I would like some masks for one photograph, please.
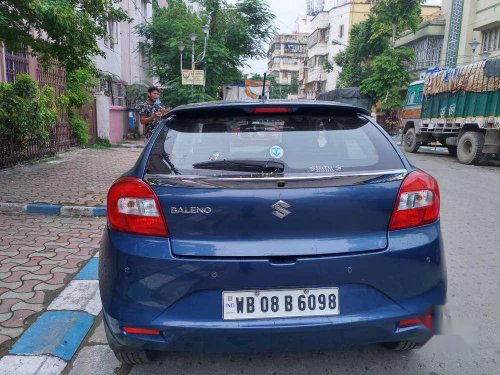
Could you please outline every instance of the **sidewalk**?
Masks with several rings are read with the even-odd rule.
[[[138,148],[112,148],[106,149],[77,149],[58,155],[55,159],[42,163],[22,165],[0,170],[0,203],[42,203],[66,205],[76,205],[93,207],[98,206],[105,206],[107,191],[115,179],[133,166],[142,150]]]
[[[98,249],[106,218],[84,217],[67,217],[40,215],[28,215],[17,212],[4,213],[0,211],[0,373],[49,373],[54,374],[62,372],[93,324],[101,309],[97,281]],[[47,160],[0,170],[0,206],[11,203],[29,207],[41,203],[53,205],[99,207],[105,206],[107,192],[113,181],[134,165],[142,150],[134,144],[124,147],[113,147],[106,149],[75,149]]]
[[[0,215],[0,357],[10,345],[10,340],[19,336],[41,311],[45,310],[50,302],[66,284],[98,250],[105,220],[101,218],[67,218],[26,215]]]

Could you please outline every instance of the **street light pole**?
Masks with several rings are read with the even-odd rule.
[[[477,48],[480,44],[481,43],[477,41],[475,37],[472,41],[468,43],[471,48],[472,52],[472,63],[476,62],[475,61],[475,52]]]
[[[191,65],[192,75],[191,77],[192,81],[192,95],[194,92],[194,80],[195,62],[195,42],[197,38],[197,36],[195,32],[191,32],[193,33],[190,33],[190,38],[192,42],[192,67]]]

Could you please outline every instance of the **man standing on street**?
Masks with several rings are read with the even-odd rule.
[[[140,118],[141,124],[145,126],[144,137],[145,135],[146,140],[149,140],[160,121],[163,115],[165,115],[168,111],[167,109],[161,106],[159,101],[160,91],[158,87],[152,86],[148,88],[148,97],[146,102],[140,103],[137,108]]]

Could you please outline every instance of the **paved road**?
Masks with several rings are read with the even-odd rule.
[[[426,152],[408,156],[413,164],[431,173],[440,181],[442,199],[442,227],[446,248],[449,288],[449,300],[448,307],[451,318],[451,330],[447,335],[433,338],[423,349],[409,354],[394,353],[376,346],[360,347],[326,352],[249,355],[220,355],[216,356],[184,354],[162,354],[157,361],[147,365],[121,368],[117,373],[138,375],[157,374],[362,374],[425,374],[429,375],[446,374],[500,374],[500,322],[498,318],[500,310],[500,247],[499,225],[500,221],[500,166],[476,167],[462,165],[447,155]],[[111,373],[118,364],[103,342],[102,328],[99,327],[72,365],[71,374],[100,373]]]

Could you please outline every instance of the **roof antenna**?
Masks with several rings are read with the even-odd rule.
[[[266,101],[266,99],[267,99],[265,94],[266,82],[266,77],[267,73],[264,73],[263,80],[263,85],[261,99],[262,101]]]

